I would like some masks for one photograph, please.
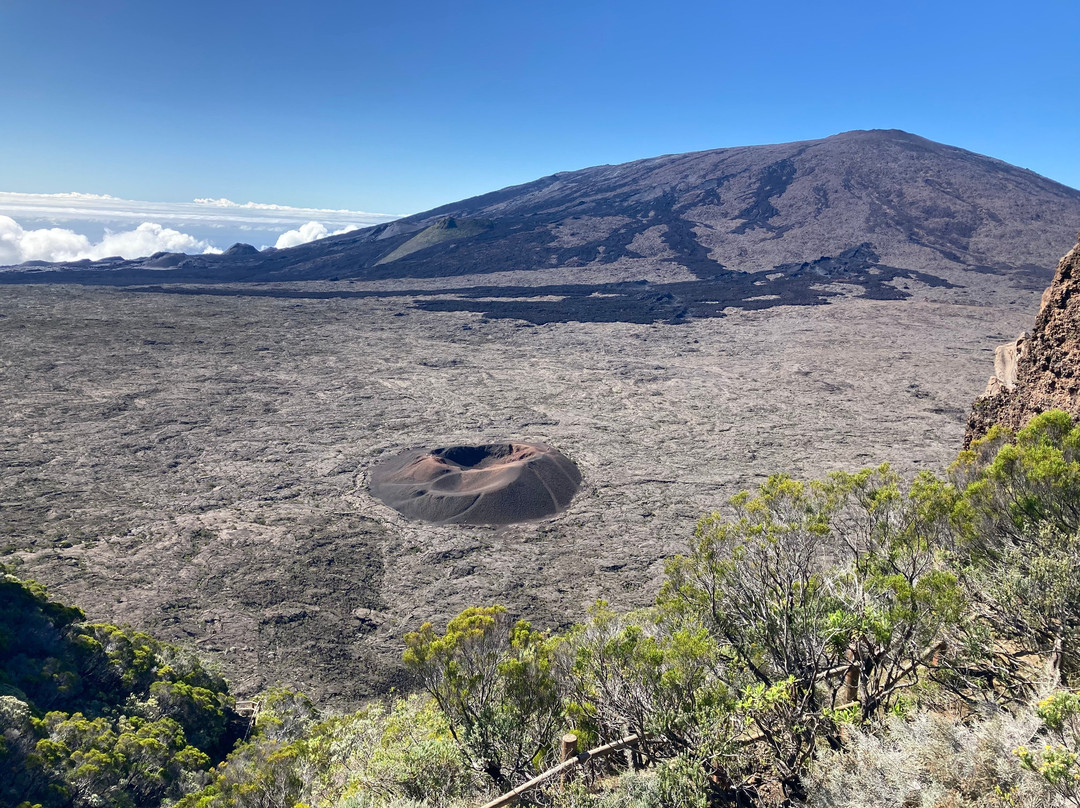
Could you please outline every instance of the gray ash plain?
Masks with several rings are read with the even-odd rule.
[[[968,406],[992,371],[992,348],[1031,324],[1039,294],[974,272],[965,288],[906,281],[907,299],[871,300],[860,286],[826,282],[825,304],[724,309],[709,317],[654,318],[646,322],[527,322],[490,307],[496,296],[516,311],[565,294],[566,276],[535,272],[521,289],[481,288],[491,277],[463,278],[457,293],[406,282],[218,287],[205,294],[56,285],[10,285],[0,294],[0,515],[4,558],[98,620],[122,622],[191,644],[217,662],[243,695],[278,681],[300,687],[322,701],[346,705],[406,683],[400,664],[401,635],[427,620],[442,621],[469,605],[500,602],[544,628],[572,624],[598,596],[624,607],[647,604],[660,586],[665,558],[685,548],[697,518],[776,471],[809,477],[888,461],[905,474],[945,467],[960,446]],[[367,469],[405,448],[500,440],[548,442],[577,463],[585,480],[567,511],[548,521],[491,528],[427,525],[409,521],[367,494]]]

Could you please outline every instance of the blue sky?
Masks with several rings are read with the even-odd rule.
[[[0,86],[0,192],[110,194],[124,199],[186,202],[199,198],[404,214],[563,170],[682,151],[814,138],[856,128],[899,128],[1024,166],[1074,187],[1080,186],[1080,30],[1077,0],[1017,2],[699,2],[653,3],[476,1],[391,3],[159,2],[117,0],[0,0],[0,48],[6,68]]]

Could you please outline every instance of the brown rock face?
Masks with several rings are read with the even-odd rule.
[[[544,444],[507,443],[478,446],[463,446],[406,452],[379,465],[371,473],[370,491],[385,503],[409,518],[427,522],[478,525],[501,525],[547,518],[565,510],[578,488],[582,478],[575,465],[558,451]]]
[[[995,423],[1016,431],[1037,414],[1052,409],[1066,410],[1075,418],[1080,417],[1080,288],[1080,242],[1060,262],[1052,284],[1043,295],[1041,308],[1031,333],[1023,335],[1012,345],[999,347],[996,357],[996,369],[1013,378],[991,377],[986,394],[975,401],[969,420],[964,447],[985,434]]]

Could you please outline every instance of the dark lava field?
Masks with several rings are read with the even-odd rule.
[[[8,561],[98,619],[124,622],[196,645],[217,660],[243,693],[283,680],[323,699],[348,703],[400,683],[400,635],[427,620],[444,620],[468,605],[499,602],[547,627],[572,623],[597,596],[625,606],[647,604],[659,586],[665,557],[684,548],[698,516],[775,471],[809,476],[889,461],[906,474],[947,464],[960,446],[968,405],[992,371],[992,348],[1029,324],[1038,302],[1034,294],[1006,310],[948,303],[843,299],[821,306],[742,311],[686,323],[530,323],[469,312],[416,310],[400,298],[314,298],[169,295],[62,286],[18,286],[0,294],[0,505]],[[585,480],[567,511],[551,520],[496,528],[426,525],[408,520],[368,495],[367,470],[404,448],[512,439],[550,443],[576,462]]]

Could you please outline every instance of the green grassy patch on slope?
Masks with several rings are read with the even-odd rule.
[[[379,265],[395,261],[426,248],[440,243],[468,238],[491,229],[492,224],[489,220],[479,219],[456,219],[448,217],[428,227],[375,263]]]

